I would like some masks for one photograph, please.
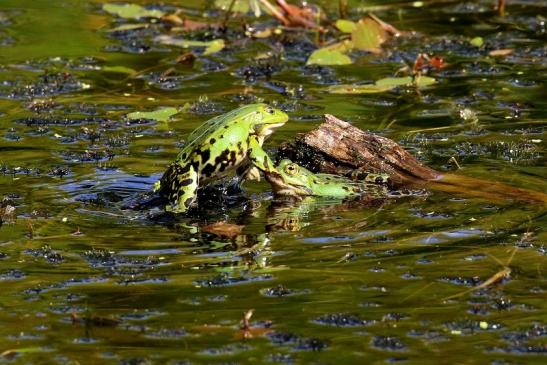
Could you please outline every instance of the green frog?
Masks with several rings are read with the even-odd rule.
[[[273,174],[265,173],[266,178],[271,185],[275,194],[279,196],[291,196],[295,197],[310,196],[318,196],[338,198],[344,198],[362,196],[384,197],[387,196],[387,186],[389,179],[389,175],[385,174],[366,174],[364,180],[357,182],[342,176],[320,173],[316,174],[297,164],[287,159],[283,159],[276,168],[277,172]]]
[[[189,135],[187,144],[178,155],[175,161],[171,163],[162,177],[155,185],[154,191],[158,192],[170,201],[165,210],[177,213],[185,213],[196,201],[198,187],[223,177],[236,170],[239,166],[250,165],[246,172],[247,177],[257,177],[259,170],[272,176],[278,175],[273,163],[262,147],[264,141],[274,130],[287,122],[288,118],[286,113],[262,103],[257,103],[240,107],[225,114],[217,116],[207,121]]]

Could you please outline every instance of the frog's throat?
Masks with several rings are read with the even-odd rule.
[[[267,173],[265,175],[266,179],[272,186],[273,190],[276,195],[295,196],[296,197],[314,195],[311,189],[307,187],[289,184],[284,181],[283,178],[274,174]]]
[[[265,139],[267,137],[273,133],[275,129],[280,127],[284,125],[286,122],[279,122],[281,123],[269,124],[265,124],[257,131],[257,135]]]

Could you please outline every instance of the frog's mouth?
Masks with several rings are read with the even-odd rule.
[[[264,138],[268,137],[269,136],[273,133],[275,129],[280,127],[284,125],[286,123],[284,122],[279,122],[281,123],[270,124],[266,124],[262,126],[259,130],[257,134]]]
[[[313,195],[312,190],[304,186],[295,185],[287,183],[282,177],[281,175],[270,173],[266,173],[265,176],[266,180],[271,184],[275,195],[280,195],[297,197]]]

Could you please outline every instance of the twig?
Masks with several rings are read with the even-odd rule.
[[[34,228],[31,220],[27,220],[27,224],[29,231],[29,238],[33,239],[34,237]]]
[[[476,291],[488,287],[497,283],[503,279],[510,276],[512,270],[506,266],[501,270],[499,271],[492,276],[481,284],[466,291],[447,297],[442,300],[452,299],[458,297],[462,296],[468,293]]]
[[[301,15],[302,13],[301,9],[295,6],[290,5],[285,2],[285,0],[276,0],[277,5],[282,8],[287,15],[289,23],[288,25],[297,26],[299,25],[311,29],[320,28],[319,25],[307,19]],[[300,14],[297,13],[300,12]]]
[[[506,2],[508,1],[504,0],[497,0],[497,9],[500,16],[505,16]]]
[[[228,21],[232,12],[236,0],[232,0],[226,12],[224,19],[222,23],[222,28],[225,29]]]
[[[461,169],[461,167],[458,162],[456,158],[453,155],[448,161],[449,163],[452,162],[455,164],[458,169]]]
[[[243,338],[246,339],[252,338],[253,336],[251,332],[250,320],[254,312],[254,308],[249,310],[243,313],[243,317],[241,323],[241,329],[243,332]]]
[[[269,10],[272,14],[275,17],[286,26],[290,26],[290,21],[276,8],[267,0],[260,0],[261,4]]]
[[[390,24],[383,21],[372,13],[368,13],[369,17],[373,19],[376,22],[387,32],[396,37],[398,37],[401,35],[401,31],[400,31],[396,28]]]
[[[341,19],[345,19],[347,17],[348,13],[348,5],[347,0],[339,0],[339,14]]]

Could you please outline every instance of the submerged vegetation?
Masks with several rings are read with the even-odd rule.
[[[355,1],[214,0],[109,2],[101,0],[5,0],[0,3],[0,287],[0,364],[37,363],[81,364],[344,363],[400,362],[411,363],[544,363],[547,349],[545,205],[540,198],[523,203],[524,192],[538,198],[545,195],[546,50],[545,2],[517,0],[431,1]],[[354,188],[348,177],[319,174],[319,170],[340,171],[332,159],[293,141],[298,134],[314,130],[329,113],[357,127],[394,140],[424,164],[450,179],[397,192],[397,200],[382,185],[360,199],[344,199],[306,185],[299,200],[275,197],[266,180],[240,183],[230,177],[206,184],[197,192],[198,206],[187,214],[170,214],[150,191],[177,154],[192,142],[189,133],[211,118],[242,106],[265,103],[290,117],[262,146],[276,164],[291,165],[283,154],[293,145],[292,158],[306,175]],[[362,179],[367,173],[342,164],[346,176]]]

